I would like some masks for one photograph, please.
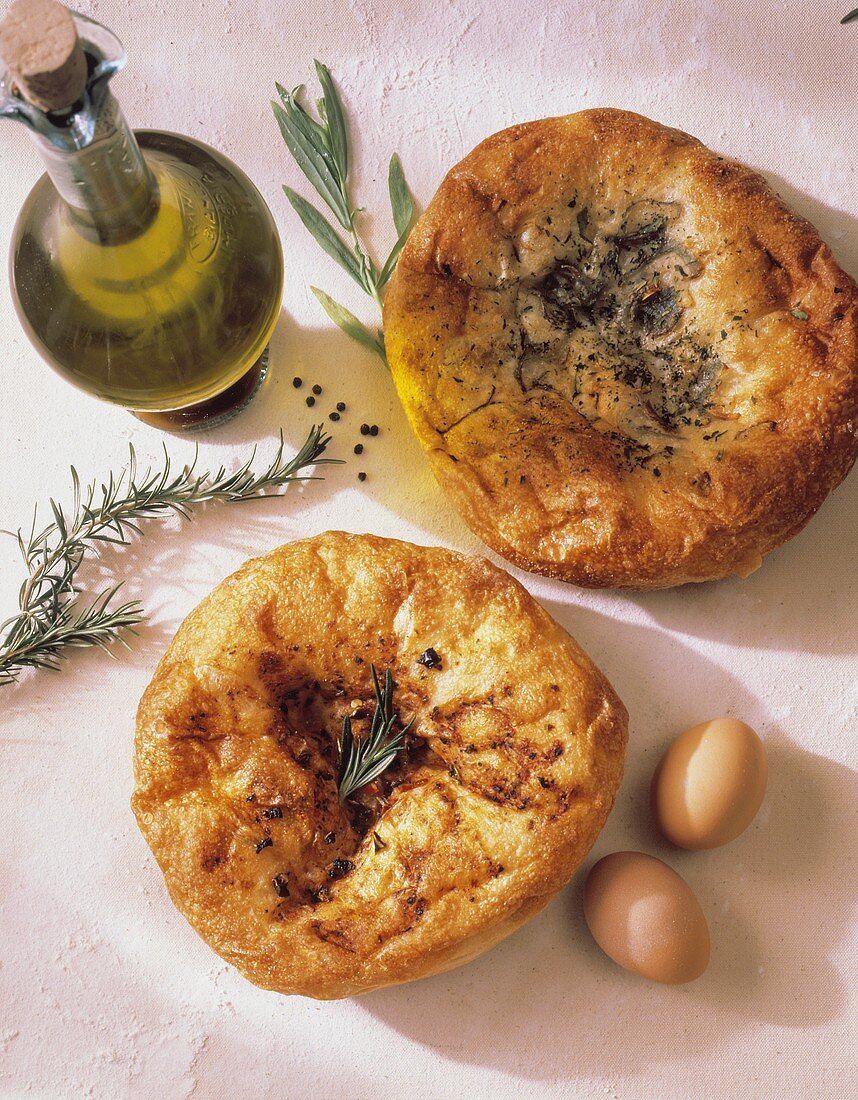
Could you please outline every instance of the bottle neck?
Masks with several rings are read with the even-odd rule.
[[[35,133],[34,138],[50,178],[66,206],[72,222],[84,236],[101,244],[119,244],[136,237],[148,227],[158,210],[159,196],[157,183],[142,154],[136,139],[112,94],[108,90],[98,105],[92,137],[81,149],[64,148],[40,133]]]

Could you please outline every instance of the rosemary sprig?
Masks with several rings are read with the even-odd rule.
[[[278,83],[276,87],[281,102],[272,101],[272,107],[286,145],[299,167],[351,240],[348,244],[323,213],[288,186],[283,188],[287,197],[304,225],[327,254],[338,263],[381,308],[383,291],[393,272],[410,228],[414,209],[398,156],[394,152],[388,168],[388,189],[397,240],[381,267],[374,261],[359,232],[356,218],[362,211],[352,204],[348,188],[349,158],[348,135],[342,105],[327,67],[316,60],[315,65],[323,96],[317,103],[319,119],[314,119],[299,101],[301,86],[289,92]],[[353,339],[377,353],[386,365],[383,332],[379,327],[374,334],[350,311],[316,287],[310,287],[331,320]]]
[[[97,646],[106,651],[109,644],[116,640],[127,646],[119,631],[132,628],[144,618],[142,606],[135,600],[116,607],[108,607],[121,585],[114,585],[81,611],[75,611],[75,601],[69,600],[59,602],[49,610],[51,614],[38,618],[21,614],[8,621],[11,625],[5,638],[0,656],[0,685],[13,682],[24,667],[57,669],[67,649]]]
[[[69,648],[95,646],[105,648],[146,616],[143,607],[135,600],[116,607],[113,603],[121,585],[115,585],[86,606],[80,607],[77,573],[88,552],[97,555],[104,544],[126,545],[134,535],[142,534],[139,521],[177,513],[189,519],[192,508],[213,500],[235,503],[272,495],[269,491],[295,480],[310,480],[302,471],[307,467],[340,461],[321,457],[330,441],[321,424],[313,427],[300,451],[290,459],[285,456],[283,435],[273,459],[261,474],[253,471],[256,448],[245,464],[230,473],[223,465],[214,473],[195,473],[196,461],[174,474],[166,447],[163,467],[139,474],[133,446],[126,466],[98,488],[94,481],[84,492],[74,466],[71,470],[74,497],[70,516],[51,498],[52,521],[39,530],[36,511],[28,536],[19,530],[16,537],[28,574],[19,590],[19,612],[0,624],[0,685],[15,681],[25,667],[56,669]]]
[[[381,688],[375,666],[370,666],[376,703],[369,734],[359,741],[353,735],[350,715],[344,718],[338,747],[339,758],[338,791],[341,804],[357,790],[376,779],[388,768],[404,745],[405,735],[413,722],[413,718],[396,733],[393,728],[399,720],[393,704],[393,694],[396,686],[389,669],[385,672],[384,687]]]

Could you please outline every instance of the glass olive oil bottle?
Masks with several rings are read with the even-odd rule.
[[[0,82],[0,114],[23,121],[33,134],[47,170],[26,201],[16,224],[11,253],[11,283],[17,311],[28,335],[45,360],[67,380],[98,397],[129,408],[142,420],[171,429],[211,426],[239,409],[252,395],[265,372],[267,345],[279,314],[283,277],[282,251],[272,215],[250,180],[224,156],[200,142],[167,132],[130,130],[107,84],[126,61],[121,45],[108,29],[49,0],[17,0],[0,29],[0,49],[10,68]],[[40,43],[40,73],[28,72],[21,41]],[[77,50],[77,85],[69,76],[69,64]],[[50,67],[44,61],[46,35],[48,48],[57,47]],[[66,30],[56,47],[57,23]]]

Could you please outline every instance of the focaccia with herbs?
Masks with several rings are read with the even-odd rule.
[[[370,536],[331,533],[287,545],[249,563],[217,587],[180,627],[138,707],[133,808],[176,905],[211,947],[258,985],[285,993],[334,999],[432,974],[468,961],[519,927],[565,884],[594,841],[611,809],[622,771],[627,732],[627,713],[607,681],[568,634],[508,574],[482,559]],[[393,688],[389,731],[401,746],[372,781],[361,785],[353,767],[343,777],[338,747],[346,718],[355,746],[365,745],[375,708],[372,668]]]
[[[710,151],[694,138],[629,112],[599,109],[512,127],[484,141],[447,175],[402,253],[385,302],[385,338],[391,369],[405,409],[441,484],[470,527],[496,551],[522,567],[588,586],[660,587],[751,572],[771,550],[799,531],[853,464],[858,446],[858,293],[811,225],[791,212],[759,175]]]

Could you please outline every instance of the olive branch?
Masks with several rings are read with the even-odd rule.
[[[411,226],[414,208],[398,156],[394,152],[388,166],[388,192],[397,238],[389,254],[381,266],[375,262],[360,234],[358,218],[363,209],[352,204],[348,183],[350,160],[348,135],[342,104],[327,67],[317,61],[315,66],[323,97],[317,102],[318,120],[300,104],[301,86],[289,93],[280,83],[275,84],[281,102],[272,101],[272,107],[286,145],[301,170],[348,237],[349,242],[322,212],[290,187],[284,186],[286,196],[305,227],[319,244],[381,308],[383,292],[393,272]],[[311,286],[312,291],[330,319],[355,341],[373,351],[387,364],[382,328],[371,332],[354,314],[317,287]]]

